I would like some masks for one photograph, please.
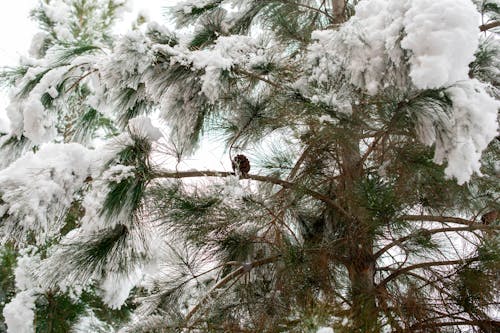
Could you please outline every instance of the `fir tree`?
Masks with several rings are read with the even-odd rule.
[[[176,21],[176,31],[141,17],[123,37],[112,36],[111,29],[125,1],[111,0],[44,0],[33,13],[42,30],[34,40],[30,58],[23,59],[19,67],[5,70],[1,75],[13,90],[8,112],[12,130],[1,138],[3,168],[0,172],[0,238],[3,242],[0,299],[8,332],[66,332],[70,330],[140,332],[492,332],[499,331],[499,202],[498,71],[500,46],[497,38],[500,4],[495,0],[366,0],[362,1],[214,0],[184,1],[168,9],[167,19]],[[203,146],[199,142],[213,133],[227,151],[226,169],[183,168],[183,162]]]

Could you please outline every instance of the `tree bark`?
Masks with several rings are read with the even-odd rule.
[[[340,179],[338,196],[342,198],[341,203],[350,216],[344,223],[347,230],[347,249],[345,265],[348,271],[351,287],[351,299],[352,303],[351,314],[352,323],[351,332],[375,333],[381,331],[378,319],[379,313],[376,302],[376,294],[374,277],[376,260],[374,256],[373,235],[372,221],[366,209],[360,201],[359,194],[360,186],[366,177],[362,157],[359,146],[361,129],[350,130],[346,129],[345,136],[339,143],[339,147],[342,169],[342,175]],[[359,123],[353,114],[353,124]]]
[[[374,277],[375,266],[374,261],[368,257],[358,262],[348,267],[350,281],[351,283],[351,293],[352,305],[351,314],[353,322],[352,332],[379,332],[378,315],[378,309],[376,303]]]

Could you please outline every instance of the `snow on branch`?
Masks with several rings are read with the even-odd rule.
[[[37,242],[42,243],[57,235],[64,224],[62,217],[73,201],[74,195],[83,185],[86,178],[91,174],[94,162],[93,152],[78,144],[71,144],[47,144],[41,147],[37,153],[27,153],[9,166],[0,172],[0,215],[2,219],[1,236],[5,239],[14,239],[18,242],[23,242],[33,233]]]

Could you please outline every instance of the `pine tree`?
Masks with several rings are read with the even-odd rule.
[[[493,332],[499,331],[499,164],[500,142],[498,135],[499,57],[498,27],[500,6],[497,0],[331,0],[187,0],[169,8],[167,18],[178,25],[174,30],[141,17],[127,34],[117,38],[110,32],[125,1],[111,0],[43,0],[33,14],[43,31],[35,37],[30,58],[23,58],[19,67],[4,70],[1,77],[13,90],[8,112],[12,130],[1,138],[3,168],[0,172],[0,238],[3,243],[0,300],[7,299],[2,311],[9,332],[66,332],[72,330],[138,332]],[[204,147],[200,142],[207,137],[227,149],[226,170],[184,167],[184,161]]]

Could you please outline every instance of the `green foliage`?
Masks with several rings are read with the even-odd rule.
[[[468,66],[470,67],[469,76],[488,82],[489,82],[498,89],[500,85],[500,78],[495,68],[498,68],[500,52],[500,46],[496,38],[489,37],[481,41],[478,49],[475,55],[475,60]]]
[[[373,232],[377,232],[377,226],[385,225],[396,217],[397,213],[400,209],[400,204],[395,192],[394,185],[385,181],[376,175],[368,175],[368,177],[361,183],[357,194],[361,204],[369,211],[369,213],[373,220]]]
[[[139,250],[130,247],[131,240],[135,237],[142,237],[137,230],[133,229],[122,224],[116,224],[115,226],[83,236],[76,240],[63,246],[57,255],[67,264],[63,267],[58,267],[57,270],[52,269],[47,272],[41,273],[47,285],[51,286],[62,279],[66,279],[69,281],[83,281],[88,283],[94,278],[100,278],[107,273],[122,273],[146,259],[146,255]]]
[[[194,50],[205,47],[211,44],[213,44],[218,37],[225,34],[223,26],[225,19],[226,19],[224,10],[218,10],[213,12],[209,15],[204,17],[201,23],[201,27],[197,29],[199,29],[195,34],[191,40],[189,45],[190,49]]]
[[[321,21],[322,17],[316,12],[305,10],[293,4],[281,3],[278,1],[273,1],[268,7],[269,13],[266,17],[267,23],[280,39],[289,43],[293,41],[303,45],[308,43],[310,40],[311,32],[321,27]]]
[[[187,23],[192,22],[198,18],[202,15],[207,13],[211,13],[213,10],[217,9],[222,2],[222,0],[214,0],[208,2],[202,7],[197,6],[193,7],[189,14],[186,15],[182,9],[178,11],[173,11],[175,12],[171,13],[175,15],[177,25],[180,26],[186,25]]]
[[[6,304],[15,296],[15,289],[14,270],[16,263],[16,259],[17,253],[11,245],[7,244],[0,248],[0,332],[6,332],[6,328],[4,319],[3,314],[3,309]]]
[[[19,66],[17,67],[3,68],[0,72],[0,81],[3,85],[7,86],[11,86],[13,85],[26,74],[29,68],[28,66]]]
[[[71,137],[73,141],[81,142],[85,142],[94,136],[99,129],[103,129],[110,136],[114,136],[117,134],[117,130],[111,119],[107,118],[101,113],[93,108],[88,108],[87,111],[82,114],[75,120],[74,129]]]
[[[84,313],[85,305],[78,300],[76,301],[66,294],[53,294],[49,292],[37,298],[35,314],[36,330],[37,333],[64,333],[70,331],[71,327],[76,323],[80,315]]]
[[[120,96],[118,97],[119,103],[120,112],[117,120],[123,129],[128,125],[128,121],[133,118],[143,114],[148,114],[151,108],[148,102],[137,97],[143,93],[144,87],[142,83],[137,90],[130,88],[124,89]],[[131,101],[135,101],[132,107],[126,107],[131,104]]]

